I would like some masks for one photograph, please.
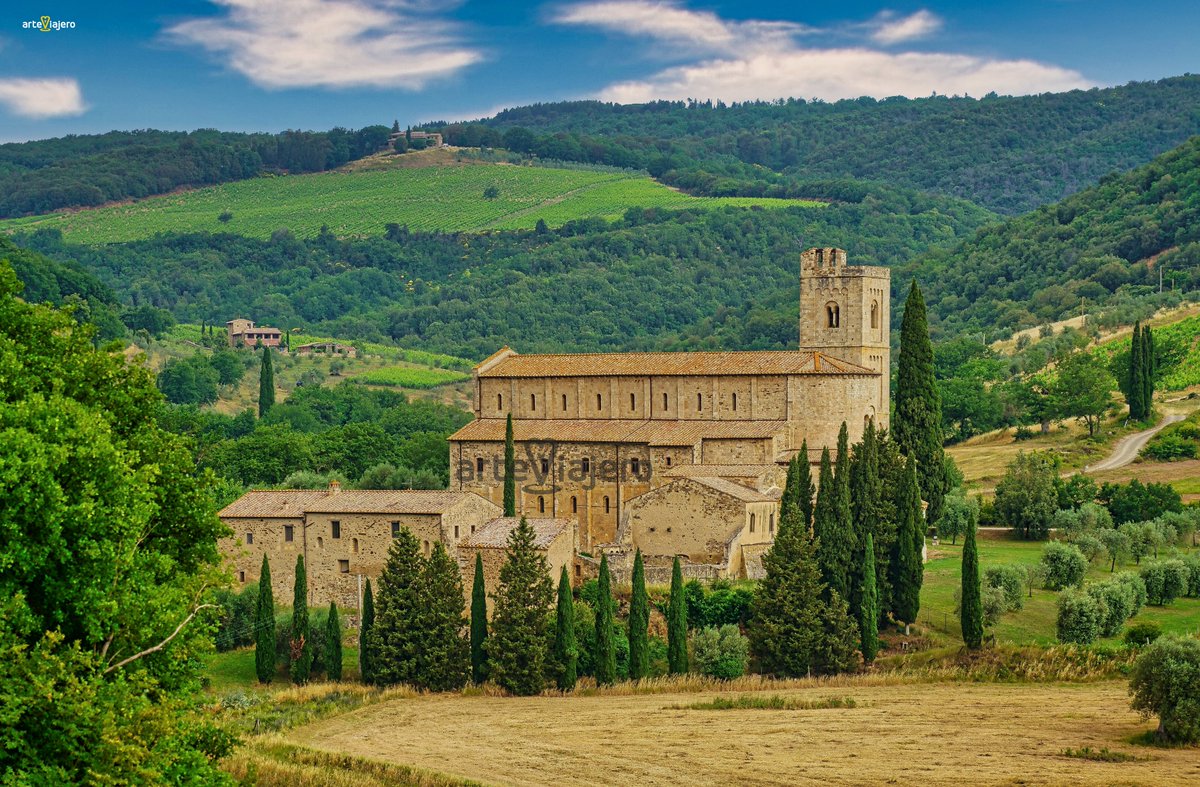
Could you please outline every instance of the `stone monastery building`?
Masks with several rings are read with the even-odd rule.
[[[506,419],[513,416],[518,513],[539,521],[538,531],[557,564],[566,543],[575,554],[573,576],[585,577],[605,552],[619,578],[628,573],[635,548],[643,550],[649,581],[665,581],[675,555],[682,558],[685,575],[702,578],[758,576],[762,555],[773,540],[786,465],[807,440],[810,463],[818,460],[823,447],[834,448],[841,423],[849,424],[851,442],[858,440],[868,420],[888,427],[890,347],[890,272],[882,267],[849,266],[844,249],[814,248],[801,254],[799,348],[792,351],[633,353],[523,355],[505,347],[474,368],[474,420],[449,437],[451,491],[433,494],[475,499],[488,509],[470,510],[476,529],[492,524],[459,553],[471,535],[464,520],[453,532],[445,513],[427,531],[437,533],[464,568],[464,586],[470,587],[475,550],[496,544],[513,522],[493,521],[501,510]],[[311,584],[325,571],[376,576],[382,568],[382,555],[373,550],[368,563],[350,553],[307,564]],[[313,515],[322,545],[339,500],[363,493],[346,492],[321,501]],[[220,513],[244,540],[255,527],[236,516],[249,496],[298,494],[253,492]],[[264,518],[260,540],[268,554],[291,545]],[[257,577],[261,551],[239,568],[244,582]],[[381,513],[372,520],[386,543],[393,518]],[[292,570],[271,560],[282,581]],[[304,505],[279,505],[294,514]]]

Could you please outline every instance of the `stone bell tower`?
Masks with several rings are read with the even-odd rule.
[[[809,249],[801,253],[800,293],[799,350],[807,352],[815,351],[880,372],[880,386],[877,410],[881,415],[880,423],[886,425],[890,390],[890,269],[876,266],[848,266],[846,250],[826,247]]]

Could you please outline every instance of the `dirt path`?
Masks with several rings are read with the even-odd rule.
[[[838,687],[807,688],[772,692],[815,700],[833,695],[854,697],[858,707],[800,711],[732,710],[681,710],[670,707],[712,698],[701,694],[521,698],[438,696],[394,700],[301,728],[286,736],[292,742],[321,750],[409,765],[488,783],[578,785],[879,784],[891,782],[932,786],[987,783],[1058,784],[1200,784],[1200,759],[1192,749],[1143,749],[1124,740],[1150,726],[1129,709],[1126,682],[1079,684],[921,684],[869,686],[851,684]],[[1089,746],[1126,752],[1149,759],[1113,764],[1065,757],[1062,749]]]
[[[1134,461],[1142,449],[1152,437],[1168,425],[1184,420],[1184,415],[1173,414],[1166,415],[1160,423],[1154,427],[1122,438],[1115,446],[1111,454],[1106,458],[1096,463],[1083,468],[1083,472],[1092,473],[1118,469]]]

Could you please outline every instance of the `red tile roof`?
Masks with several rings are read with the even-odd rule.
[[[485,524],[476,532],[471,534],[460,542],[460,548],[503,548],[507,546],[510,535],[519,525],[520,517],[500,517],[491,520]],[[526,518],[535,533],[534,547],[538,549],[547,549],[557,537],[567,529],[573,527],[573,521],[565,518]]]
[[[790,375],[835,374],[878,375],[874,371],[820,352],[781,351],[709,352],[657,352],[521,355],[504,348],[475,367],[480,377],[499,378],[623,376],[757,375]]]
[[[685,446],[694,445],[705,439],[764,439],[772,437],[788,426],[784,420],[763,421],[759,420],[732,421],[704,420],[562,419],[516,419],[514,423],[514,441],[536,441],[638,443],[659,446]],[[450,441],[504,441],[507,422],[503,419],[480,419],[466,425],[449,437]]]

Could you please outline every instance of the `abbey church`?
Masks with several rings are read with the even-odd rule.
[[[762,556],[773,540],[787,464],[807,441],[809,462],[817,462],[823,447],[834,448],[843,421],[856,442],[869,419],[886,429],[889,411],[890,273],[886,268],[849,265],[843,249],[815,247],[800,255],[799,348],[789,351],[638,353],[525,355],[506,347],[474,367],[474,420],[449,437],[451,477],[449,492],[251,492],[220,513],[238,535],[238,577],[251,582],[264,551],[273,558],[303,549],[318,602],[354,603],[354,577],[378,575],[393,532],[411,517],[428,519],[424,547],[441,540],[464,568],[464,586],[470,586],[475,551],[501,546],[515,521],[501,518],[507,416],[512,416],[516,463],[517,513],[533,521],[552,563],[567,565],[577,579],[589,575],[603,552],[619,577],[628,570],[635,548],[645,555],[648,581],[664,581],[674,558],[680,556],[687,577],[706,578],[759,576]],[[293,518],[287,531],[270,517],[271,506]],[[340,500],[355,509],[339,513]]]

